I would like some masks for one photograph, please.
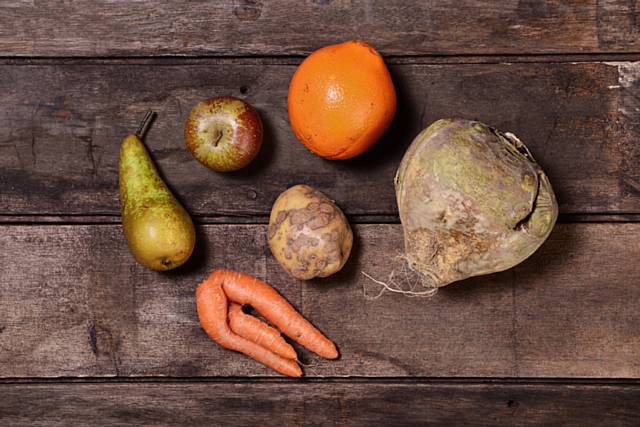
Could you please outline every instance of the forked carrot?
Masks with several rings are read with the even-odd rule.
[[[245,305],[250,305],[283,333],[296,341],[308,349],[327,359],[334,359],[338,357],[338,352],[333,342],[326,337],[308,321],[283,297],[272,287],[259,279],[250,275],[230,270],[217,270],[211,274],[210,279],[221,283],[224,291],[229,300]]]
[[[284,358],[261,346],[236,334],[230,330],[227,322],[228,302],[220,281],[210,280],[211,276],[196,289],[196,300],[197,310],[201,325],[207,334],[216,342],[226,348],[241,352],[284,375],[295,377],[299,377],[303,374],[295,360]]]
[[[335,345],[300,314],[275,289],[253,276],[229,270],[216,270],[198,286],[196,293],[197,310],[202,327],[213,340],[226,348],[241,352],[285,375],[300,377],[301,371],[295,360],[295,352],[291,346],[283,340],[276,330],[257,319],[242,313],[240,305],[250,305],[285,334],[291,337],[310,350],[326,358],[335,359],[338,355]],[[238,323],[247,323],[239,328]]]
[[[228,316],[230,329],[236,334],[272,351],[276,354],[288,359],[297,359],[297,354],[291,345],[285,341],[281,334],[277,330],[253,316],[243,313],[241,305],[231,302],[228,309]]]

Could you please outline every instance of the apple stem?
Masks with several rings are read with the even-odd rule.
[[[219,130],[217,132],[216,138],[213,143],[214,147],[217,147],[220,141],[223,138],[224,134],[225,133]]]
[[[143,138],[155,116],[155,112],[149,109],[146,113],[142,121],[141,122],[139,127],[135,134],[139,139],[143,139]]]

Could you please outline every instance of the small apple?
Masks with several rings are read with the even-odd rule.
[[[204,165],[218,172],[226,172],[238,170],[249,164],[259,151],[262,144],[263,134],[263,128],[261,120],[256,110],[247,102],[231,96],[221,96],[212,98],[198,103],[191,111],[187,119],[185,129],[185,144],[197,160]]]

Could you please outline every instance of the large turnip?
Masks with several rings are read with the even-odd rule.
[[[410,268],[420,274],[430,286],[439,287],[470,277],[501,271],[513,267],[534,253],[548,237],[556,221],[558,210],[556,199],[547,177],[523,143],[511,133],[502,133],[481,123],[467,120],[448,119],[435,122],[417,136],[406,153],[396,174],[395,183],[397,202],[404,231],[405,253]]]

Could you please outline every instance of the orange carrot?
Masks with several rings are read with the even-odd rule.
[[[272,287],[255,277],[242,273],[229,270],[217,270],[212,273],[208,280],[212,280],[216,283],[220,283],[228,299],[243,305],[250,305],[283,333],[295,340],[310,350],[327,359],[334,359],[338,357],[338,352],[333,342],[326,337],[299,313],[295,309],[291,304]]]
[[[227,321],[228,308],[227,299],[222,287],[222,281],[217,279],[214,273],[202,283],[198,287],[196,291],[196,300],[197,310],[201,325],[207,334],[215,341],[226,348],[241,352],[284,375],[295,377],[300,377],[302,373],[300,368],[294,360],[284,358],[261,346],[236,334],[230,330]]]
[[[245,314],[242,310],[242,306],[232,301],[229,305],[228,316],[230,329],[236,334],[272,351],[276,354],[288,359],[296,359],[297,355],[292,346],[284,340],[279,331],[253,316]]]

